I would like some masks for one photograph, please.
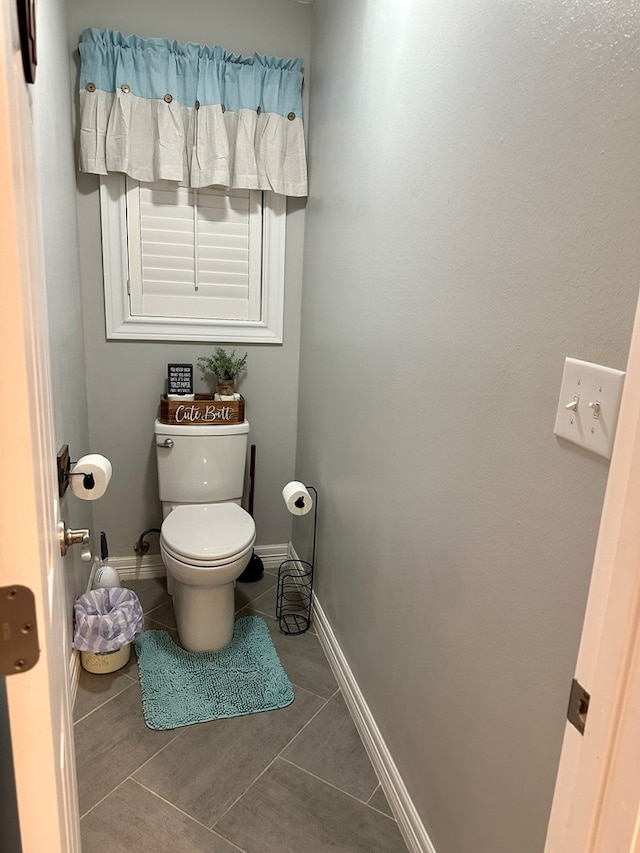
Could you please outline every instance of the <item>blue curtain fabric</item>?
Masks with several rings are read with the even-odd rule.
[[[302,107],[303,60],[230,54],[220,46],[211,47],[156,38],[147,39],[114,31],[91,28],[83,32],[79,47],[81,59],[80,90],[80,170],[93,173],[122,172],[139,181],[172,180],[195,188],[215,185],[230,188],[261,189],[298,197],[308,194]]]

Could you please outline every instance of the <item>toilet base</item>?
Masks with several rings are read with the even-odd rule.
[[[188,586],[172,577],[174,610],[180,642],[185,649],[192,652],[215,651],[227,646],[231,642],[234,625],[234,581],[210,588]]]

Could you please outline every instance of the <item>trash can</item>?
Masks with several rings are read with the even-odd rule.
[[[91,590],[77,599],[74,605],[75,627],[73,647],[80,650],[82,666],[88,671],[96,673],[109,673],[122,668],[130,660],[131,644],[137,634],[143,631],[143,612],[138,597],[131,589],[108,587]]]

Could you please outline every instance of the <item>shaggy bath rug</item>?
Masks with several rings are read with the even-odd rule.
[[[276,653],[265,620],[252,616],[236,620],[231,644],[219,651],[195,653],[187,651],[177,645],[165,631],[148,630],[136,639],[135,646],[138,659],[144,719],[150,729],[164,730],[229,717],[282,708],[290,704],[294,698],[293,689]]]

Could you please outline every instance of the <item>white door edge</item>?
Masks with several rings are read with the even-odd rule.
[[[74,750],[69,689],[69,653],[63,567],[57,535],[59,513],[52,414],[46,291],[43,268],[38,189],[33,145],[30,94],[23,76],[16,3],[3,3],[0,13],[0,161],[0,256],[2,260],[2,279],[0,321],[0,393],[5,404],[0,408],[0,446],[3,452],[0,485],[0,587],[21,584],[34,593],[40,656],[33,669],[5,677],[22,853],[79,853],[80,847]]]
[[[640,627],[640,303],[633,329],[624,390],[593,567],[593,571],[575,677],[590,695],[584,737],[567,721],[544,853],[602,853],[640,850],[638,835],[640,795],[640,775],[637,771],[640,737],[638,718],[640,706],[640,663],[637,652]],[[635,759],[630,767],[628,750]]]

